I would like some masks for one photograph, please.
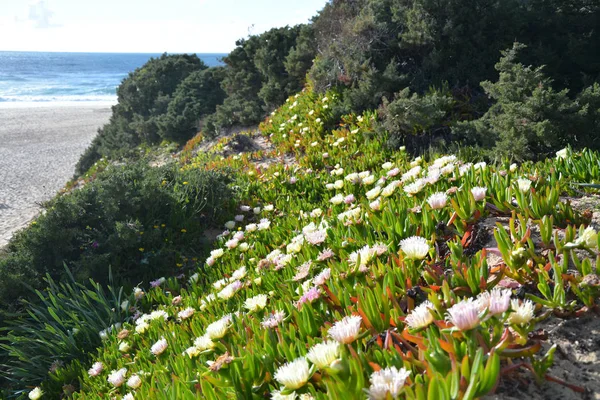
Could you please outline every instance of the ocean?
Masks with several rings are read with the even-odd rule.
[[[95,102],[116,103],[116,89],[123,79],[132,71],[146,63],[152,57],[159,57],[161,54],[89,53],[10,52],[0,51],[0,105],[12,104],[16,106],[28,104],[41,105],[51,103]],[[209,66],[223,65],[219,59],[227,54],[197,54]]]

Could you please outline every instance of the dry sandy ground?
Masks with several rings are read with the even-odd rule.
[[[109,105],[75,105],[71,106],[24,108],[0,108],[0,247],[5,245],[14,232],[25,226],[40,210],[39,203],[48,200],[56,194],[73,175],[74,167],[80,156],[96,134],[98,128],[108,121],[111,111]]]

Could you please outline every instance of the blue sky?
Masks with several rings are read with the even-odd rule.
[[[24,0],[0,0],[0,50],[19,51],[134,52],[228,52],[234,48],[237,39],[266,31],[270,28],[307,22],[319,10],[326,4],[327,0],[35,0],[28,2]]]

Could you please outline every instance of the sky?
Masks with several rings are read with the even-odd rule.
[[[227,53],[235,47],[235,41],[251,34],[259,34],[271,28],[308,22],[326,4],[327,0],[32,0],[0,0],[0,51],[49,51],[86,52],[193,53]]]

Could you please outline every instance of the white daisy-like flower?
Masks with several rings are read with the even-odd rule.
[[[376,198],[380,195],[381,191],[381,187],[377,186],[376,187],[366,192],[365,196],[366,194],[367,199],[372,200]]]
[[[480,324],[479,311],[479,303],[472,298],[467,299],[469,300],[464,300],[456,304],[447,310],[447,320],[462,331],[467,331],[476,327]]]
[[[472,193],[475,200],[475,201],[479,201],[484,200],[486,196],[487,188],[485,187],[474,187],[471,189],[471,193]]]
[[[421,175],[422,170],[422,166],[415,166],[408,171],[402,175],[401,180],[404,183],[412,180],[419,176],[420,173]]]
[[[531,186],[532,182],[528,179],[524,178],[521,178],[517,180],[517,184],[520,191],[522,192],[526,192],[530,191]]]
[[[392,366],[375,372],[371,375],[371,384],[368,391],[369,399],[376,400],[384,400],[388,399],[388,394],[393,399],[397,399],[400,395],[407,378],[410,376],[410,372],[402,367],[399,371],[396,367]]]
[[[210,339],[219,339],[224,337],[228,330],[231,325],[231,317],[228,315],[216,321],[207,326],[206,333]]]
[[[231,278],[233,280],[239,280],[243,279],[246,275],[247,274],[247,270],[245,266],[242,266],[236,270],[232,273]]]
[[[447,203],[448,199],[447,193],[443,192],[438,192],[433,194],[426,200],[432,209],[441,209],[445,207]]]
[[[424,188],[425,184],[425,182],[421,179],[417,179],[412,183],[405,186],[404,187],[404,192],[408,194],[409,195],[414,195],[418,193]]]
[[[221,248],[213,250],[210,253],[210,257],[217,259],[224,255],[224,250]]]
[[[330,201],[332,204],[337,205],[341,204],[344,200],[344,196],[341,194],[337,194],[337,195],[331,198]]]
[[[190,318],[195,312],[195,309],[191,307],[189,307],[183,310],[178,313],[178,319],[179,317],[182,321],[183,320]]]
[[[41,389],[40,387],[36,387],[28,393],[28,395],[29,399],[33,400],[37,400],[41,398],[41,397],[44,393]]]
[[[526,300],[520,303],[518,299],[511,299],[511,307],[512,311],[509,315],[507,322],[511,324],[520,325],[524,325],[529,323],[533,319],[535,306],[531,300]]]
[[[340,357],[340,351],[339,349],[340,343],[336,341],[330,341],[317,344],[310,349],[306,357],[318,368],[323,368],[328,367],[335,361]]]
[[[306,358],[299,358],[295,360],[287,363],[278,368],[274,375],[274,378],[287,389],[291,390],[295,390],[305,385],[310,378],[310,368]]]
[[[282,393],[280,390],[276,390],[272,392],[271,393],[271,400],[296,400],[298,395],[294,392],[287,394]]]
[[[224,226],[225,226],[225,228],[230,230],[234,228],[236,224],[236,222],[234,221],[230,221],[226,222]]]
[[[133,389],[137,389],[141,386],[142,382],[141,378],[136,374],[133,374],[127,381],[127,386]]]
[[[156,356],[160,355],[161,354],[167,349],[168,345],[167,341],[163,337],[153,344],[151,348],[151,352]]]
[[[124,341],[119,344],[119,351],[123,353],[127,353],[131,348],[130,344],[127,342]]]
[[[414,309],[411,312],[405,319],[405,323],[412,329],[420,329],[426,327],[434,321],[434,317],[431,312],[434,308],[433,304],[429,301],[425,301]]]
[[[244,302],[244,307],[250,311],[258,311],[262,309],[266,306],[267,300],[267,295],[265,294],[260,294],[253,297],[246,299],[245,304]]]
[[[115,387],[119,387],[122,386],[125,381],[127,370],[126,368],[122,368],[118,370],[113,370],[109,375],[107,379],[108,382]]]
[[[557,159],[563,159],[567,157],[568,155],[568,150],[569,149],[565,148],[561,150],[557,152],[556,151],[556,155]]]
[[[103,362],[95,362],[92,366],[88,371],[88,375],[91,377],[93,377],[97,376],[102,372],[104,367],[102,363]]]
[[[199,351],[203,351],[211,349],[213,349],[216,345],[208,335],[209,334],[205,334],[205,335],[198,337],[194,340],[194,345]]]
[[[583,244],[586,248],[593,249],[598,245],[598,234],[593,227],[589,226],[579,236],[576,240],[575,244],[578,245]]]
[[[479,306],[479,313],[487,310],[489,315],[496,315],[501,314],[507,311],[510,305],[511,297],[511,291],[508,289],[502,289],[498,287],[494,287],[491,291],[487,291],[480,293],[477,299]]]
[[[363,319],[359,316],[346,316],[341,320],[335,323],[328,331],[328,336],[342,344],[346,344],[351,343],[357,339],[359,335],[360,327]]]
[[[400,242],[400,246],[405,255],[409,259],[415,259],[419,260],[424,259],[427,255],[430,249],[430,247],[425,238],[417,236],[414,236],[404,239]]]
[[[326,281],[330,279],[331,273],[331,272],[330,268],[326,268],[320,273],[312,280],[312,283],[317,286],[320,286],[326,283]]]
[[[122,400],[134,400],[134,395],[130,392],[123,396]]]
[[[277,326],[282,322],[285,317],[285,313],[283,311],[279,310],[265,317],[261,323],[262,326],[268,328],[273,328]]]
[[[387,170],[389,170],[393,168],[393,163],[389,162],[387,162],[382,165],[382,169]]]

